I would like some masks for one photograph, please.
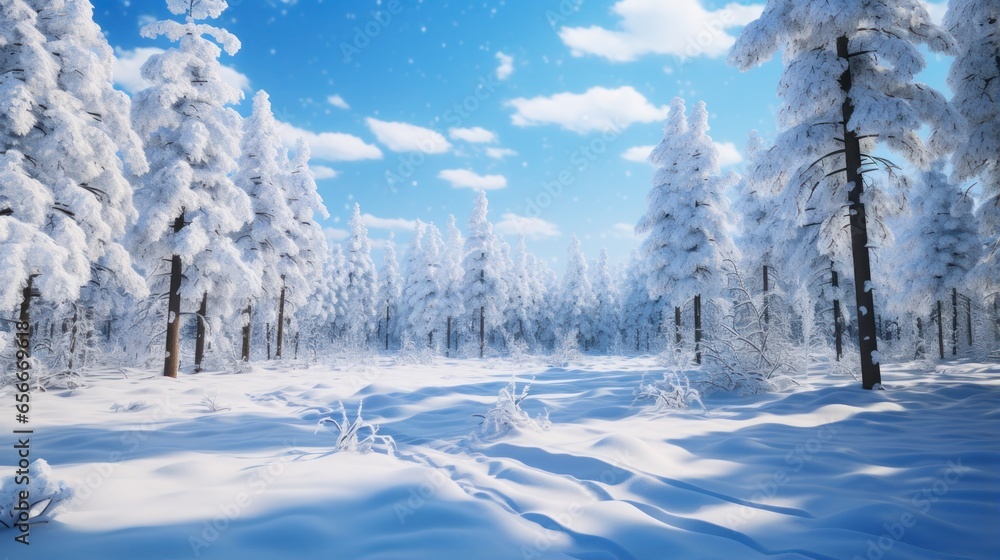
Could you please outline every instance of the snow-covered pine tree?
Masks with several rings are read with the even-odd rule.
[[[498,240],[493,230],[493,224],[487,220],[488,203],[485,191],[479,191],[477,201],[468,222],[467,235],[464,245],[463,270],[463,298],[466,315],[478,335],[480,357],[484,355],[487,333],[503,325],[504,309],[507,299],[502,256]]]
[[[283,148],[275,129],[275,123],[268,95],[265,91],[260,91],[254,96],[252,113],[244,122],[238,171],[234,178],[235,184],[246,192],[251,202],[254,217],[235,235],[236,243],[244,256],[244,260],[262,282],[244,295],[246,308],[243,313],[242,360],[249,361],[252,320],[252,314],[256,311],[268,322],[275,322],[279,305],[284,303],[285,272],[282,261],[297,256],[298,249],[290,235],[296,225],[284,191],[285,173],[281,160]],[[281,355],[282,329],[278,327],[277,357]]]
[[[419,299],[420,282],[423,274],[422,270],[424,261],[424,236],[426,232],[426,224],[418,219],[404,257],[403,276],[403,283],[401,293],[399,314],[400,318],[400,331],[403,341],[402,347],[408,342],[413,343],[420,342],[414,340],[411,328],[410,317],[414,310],[410,299]]]
[[[146,286],[132,268],[129,255],[119,243],[128,225],[136,219],[131,187],[124,174],[142,174],[148,169],[138,138],[128,125],[129,99],[112,87],[113,52],[92,17],[93,8],[89,2],[3,0],[0,4],[0,58],[4,71],[0,78],[0,185],[0,263],[8,280],[0,285],[0,309],[12,309],[19,302],[21,321],[30,322],[30,302],[33,292],[51,303],[74,302],[80,298],[80,288],[89,282],[106,289],[109,285],[142,297]],[[102,293],[91,291],[89,306]]]
[[[508,305],[506,330],[512,338],[532,346],[534,345],[534,317],[536,313],[534,300],[531,273],[529,266],[529,256],[526,246],[525,235],[518,235],[517,251],[512,260],[511,267],[507,280],[509,301]]]
[[[288,233],[296,249],[295,256],[283,255],[280,262],[285,280],[284,287],[286,308],[284,318],[279,315],[279,323],[291,324],[317,287],[329,254],[326,237],[315,217],[328,218],[329,214],[318,193],[315,176],[309,165],[311,151],[307,142],[300,137],[296,143],[295,155],[289,162],[284,151],[279,152],[279,159],[285,170],[285,197],[293,219]],[[279,336],[278,347],[278,357],[281,353],[281,341]]]
[[[623,340],[628,348],[633,348],[638,353],[644,349],[649,350],[660,333],[661,315],[664,309],[663,298],[652,299],[647,285],[649,268],[636,250],[631,256],[625,272],[624,287],[620,308],[619,322]],[[679,330],[672,334],[676,337],[680,336]]]
[[[978,279],[984,283],[988,294],[1000,299],[1000,199],[1000,90],[1000,4],[993,0],[950,0],[944,21],[944,27],[950,31],[958,42],[958,52],[948,76],[948,83],[954,93],[952,103],[967,121],[968,129],[953,157],[953,179],[957,182],[978,178],[983,196],[978,211],[981,235],[988,245],[977,271]]]
[[[602,249],[600,256],[595,265],[591,270],[593,292],[596,301],[594,315],[594,346],[603,351],[607,351],[619,334],[618,309],[620,297],[619,288],[611,273],[608,253],[607,249]]]
[[[378,311],[380,318],[378,322],[380,338],[384,338],[385,350],[389,350],[391,333],[399,334],[402,330],[396,326],[400,321],[400,300],[402,296],[403,279],[399,272],[399,267],[397,259],[394,233],[390,232],[383,256],[383,264],[378,276],[378,286],[377,295]]]
[[[721,271],[723,260],[737,256],[727,226],[728,204],[723,192],[738,181],[736,174],[720,175],[717,149],[708,134],[708,115],[705,103],[699,102],[693,110],[689,129],[683,99],[673,98],[662,142],[650,153],[650,161],[658,167],[653,180],[654,185],[648,196],[648,210],[636,226],[636,233],[649,233],[640,249],[649,269],[647,284],[651,299],[666,298],[673,302],[675,309],[675,328],[679,328],[679,309],[689,301],[694,302],[695,357],[700,364],[699,346],[702,334],[701,315],[701,296],[714,297],[725,287],[725,276]]]
[[[439,279],[441,286],[441,296],[439,302],[441,314],[445,319],[445,328],[446,356],[450,357],[452,347],[454,322],[465,313],[462,297],[462,282],[463,278],[462,259],[463,238],[461,232],[457,227],[454,215],[449,215]]]
[[[919,316],[928,314],[933,305],[939,317],[943,317],[942,302],[950,299],[955,290],[962,290],[968,286],[968,276],[978,262],[982,247],[972,212],[973,204],[971,197],[949,181],[944,172],[944,162],[938,161],[927,171],[923,172],[910,193],[911,214],[899,236],[897,270],[909,272],[898,276],[899,285],[894,294]],[[943,320],[938,320],[939,357],[944,358],[943,333]]]
[[[260,279],[245,263],[231,236],[253,218],[249,197],[231,179],[239,152],[241,117],[227,105],[240,101],[243,93],[221,80],[219,57],[223,49],[232,56],[241,48],[237,38],[224,29],[194,22],[201,19],[218,17],[227,6],[224,0],[167,0],[170,13],[186,16],[185,24],[165,19],[145,26],[140,33],[149,39],[164,36],[180,45],[153,56],[142,66],[142,76],[153,85],[135,95],[132,107],[132,124],[144,142],[151,169],[141,180],[136,196],[142,227],[133,230],[133,255],[146,273],[154,294],[168,293],[167,327],[164,376],[176,377],[179,364],[181,301],[200,301],[198,316],[200,329],[212,318],[207,315],[208,294],[213,298],[213,317],[231,317],[243,296],[260,284]],[[196,342],[196,355],[204,347],[203,335]],[[162,270],[163,262],[170,262],[169,274]]]
[[[371,255],[371,246],[368,236],[368,232],[360,212],[360,205],[356,203],[350,221],[351,234],[348,240],[346,253],[347,281],[344,294],[347,317],[348,334],[352,344],[359,345],[366,343],[374,334],[376,317],[376,296],[377,274]]]
[[[562,280],[558,316],[559,325],[557,330],[561,338],[575,333],[578,340],[586,352],[594,335],[594,316],[597,302],[594,296],[588,273],[589,269],[578,238],[574,233],[568,246],[566,269]]]
[[[437,227],[432,223],[425,226],[420,242],[420,251],[413,261],[404,291],[404,296],[408,311],[408,331],[415,343],[422,344],[425,339],[429,348],[434,348],[434,332],[441,328],[444,322],[439,304],[442,292],[440,282],[443,257],[442,252],[444,242]]]
[[[933,24],[921,0],[865,0],[816,3],[793,0],[769,0],[760,18],[746,26],[729,55],[729,62],[744,71],[758,65],[782,50],[786,66],[778,88],[784,103],[779,113],[779,134],[767,165],[758,165],[759,183],[772,183],[772,191],[795,199],[800,214],[812,208],[822,223],[819,242],[841,247],[841,254],[851,253],[854,269],[862,384],[869,390],[880,383],[873,288],[869,252],[869,217],[867,207],[877,212],[880,206],[870,198],[879,192],[865,191],[864,176],[880,168],[894,169],[873,153],[877,144],[890,149],[922,168],[955,141],[961,129],[961,121],[939,92],[912,80],[925,65],[918,46],[924,45],[934,52],[955,52],[955,42],[947,32]],[[930,139],[926,146],[916,132],[924,123],[930,127]],[[850,224],[849,239],[842,233],[845,222]]]

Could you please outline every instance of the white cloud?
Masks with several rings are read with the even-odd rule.
[[[323,231],[328,241],[336,243],[342,241],[346,239],[350,236],[350,232],[346,230],[337,228],[332,228],[328,227],[323,229]]]
[[[490,175],[482,176],[468,170],[460,169],[443,170],[438,174],[438,178],[448,181],[453,188],[468,188],[480,190],[493,190],[503,188],[507,186],[506,178],[501,175]]]
[[[626,223],[616,223],[610,229],[609,234],[614,237],[633,239],[643,239],[647,234],[639,235],[635,234],[635,228],[634,224]]]
[[[338,108],[345,109],[349,109],[350,107],[343,97],[337,94],[327,97],[327,102],[331,105]]]
[[[449,129],[449,137],[455,140],[462,140],[471,143],[492,143],[497,141],[497,137],[495,133],[481,127],[474,127],[470,128],[453,128]]]
[[[163,49],[152,47],[142,47],[131,50],[116,49],[116,58],[113,71],[114,81],[128,92],[134,93],[152,85],[141,76],[141,67],[151,55],[163,53]],[[230,67],[223,65],[220,71],[221,79],[231,86],[242,91],[251,91],[250,79],[245,75]]]
[[[522,216],[512,213],[504,213],[500,221],[495,224],[495,229],[498,233],[513,235],[522,234],[530,238],[560,237],[561,233],[557,225],[540,218]]]
[[[943,1],[939,3],[937,2],[925,1],[924,4],[933,22],[939,25],[942,23],[944,16],[947,10],[947,2]]]
[[[651,152],[656,147],[653,145],[645,145],[632,147],[621,154],[621,157],[627,161],[639,163],[648,163],[648,158]]]
[[[624,86],[616,89],[609,89],[602,87],[594,87],[581,94],[571,93],[559,93],[549,97],[519,98],[506,102],[506,105],[514,107],[516,112],[512,117],[512,124],[523,127],[547,124],[557,124],[568,130],[582,134],[594,131],[611,131],[620,130],[638,122],[645,123],[664,120],[669,112],[668,106],[655,107],[640,93],[630,86]]]
[[[431,129],[401,122],[388,122],[369,117],[365,120],[368,127],[380,142],[391,150],[397,152],[422,152],[426,154],[439,154],[448,152],[451,148],[451,144],[439,133]]]
[[[715,142],[715,145],[719,153],[719,163],[720,167],[724,167],[741,163],[743,159],[742,155],[736,145],[732,142]]]
[[[720,167],[724,167],[737,164],[743,161],[742,155],[734,143],[730,142],[714,142],[715,146],[718,151]],[[648,163],[648,156],[655,147],[652,145],[644,145],[630,148],[621,154],[621,157],[627,161],[639,163]]]
[[[718,57],[725,55],[736,39],[726,30],[745,25],[760,16],[763,8],[760,4],[746,5],[731,3],[718,10],[705,9],[701,0],[621,0],[612,7],[612,12],[622,19],[617,29],[611,30],[597,26],[560,28],[559,36],[575,56],[595,55],[617,62],[628,62],[646,54],[673,55],[684,58],[701,56]]]
[[[334,178],[338,175],[337,171],[329,167],[324,166],[320,165],[313,165],[309,167],[317,180],[328,179]]]
[[[508,55],[498,51],[495,56],[499,62],[499,66],[496,70],[496,73],[498,80],[503,81],[509,78],[514,71],[513,60],[514,60],[513,56]]]
[[[300,137],[305,139],[309,144],[312,158],[333,161],[353,161],[371,159],[381,159],[383,155],[380,149],[374,145],[368,144],[358,137],[346,133],[323,132],[317,133],[296,127],[281,121],[276,121],[276,129],[286,147],[293,148]]]
[[[514,150],[507,148],[487,147],[486,152],[487,156],[494,159],[503,159],[504,157],[517,155],[519,153]]]
[[[400,218],[381,218],[370,214],[364,213],[361,217],[364,224],[369,228],[377,229],[400,230],[405,230],[414,231],[416,228],[416,220],[408,220]]]

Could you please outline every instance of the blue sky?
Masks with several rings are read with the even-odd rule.
[[[742,25],[760,12],[762,2],[706,0],[522,0],[466,2],[397,0],[236,0],[216,23],[239,36],[244,46],[234,57],[223,56],[227,79],[244,89],[248,99],[235,108],[246,116],[254,90],[267,90],[287,143],[304,134],[312,145],[319,190],[332,216],[323,224],[332,240],[344,237],[353,203],[360,203],[376,248],[395,230],[399,244],[406,244],[416,218],[443,226],[452,213],[463,226],[479,188],[489,188],[490,218],[511,244],[524,231],[530,248],[561,272],[571,233],[579,235],[590,259],[607,247],[614,262],[623,262],[638,242],[630,230],[644,210],[652,175],[642,147],[658,143],[670,98],[680,95],[691,105],[703,99],[709,106],[713,139],[720,145],[727,168],[738,171],[747,131],[756,128],[768,139],[774,136],[773,116],[779,102],[774,93],[781,70],[778,60],[745,74],[725,65],[725,52]],[[171,43],[139,37],[139,28],[150,21],[172,17],[161,0],[94,0],[95,17],[120,57],[115,79],[125,91],[142,88],[137,69],[149,54]],[[943,91],[948,59],[930,57],[923,80]],[[944,4],[936,4],[931,12],[940,18]]]

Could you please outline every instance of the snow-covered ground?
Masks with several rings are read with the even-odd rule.
[[[787,392],[749,396],[715,393],[703,399],[707,409],[655,412],[649,402],[632,402],[645,372],[657,377],[664,369],[652,358],[590,358],[557,367],[538,362],[438,359],[430,364],[402,364],[383,358],[340,367],[261,365],[244,374],[183,374],[177,381],[139,370],[93,376],[87,388],[38,394],[33,404],[32,456],[49,461],[54,478],[64,480],[77,491],[68,511],[50,524],[31,528],[29,548],[13,542],[14,531],[3,531],[0,556],[35,559],[286,559],[298,558],[463,559],[577,558],[581,559],[750,558],[999,558],[1000,546],[1000,364],[955,362],[929,370],[884,366],[885,391],[863,391],[854,379],[815,374]],[[343,401],[351,420],[363,398],[363,416],[397,443],[392,456],[379,444],[369,453],[336,452],[337,429],[316,424],[324,417],[340,418],[338,402]],[[533,419],[547,410],[551,424],[540,418],[502,434],[477,434],[481,419],[514,374],[522,385],[535,377],[522,407]],[[0,464],[7,473],[14,457],[0,452]]]

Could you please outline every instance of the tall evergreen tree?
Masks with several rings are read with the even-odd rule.
[[[391,335],[397,335],[402,331],[397,325],[400,321],[400,301],[402,294],[403,279],[399,272],[395,246],[394,233],[390,232],[383,256],[383,264],[378,276],[378,283],[377,298],[380,330],[381,336],[384,340],[385,350],[389,350]]]
[[[773,190],[795,200],[800,214],[812,209],[823,225],[819,242],[849,248],[854,271],[860,357],[863,386],[869,390],[881,382],[875,320],[874,290],[869,253],[869,217],[869,208],[863,177],[886,164],[874,152],[877,144],[896,152],[918,167],[926,167],[936,154],[942,153],[958,137],[961,122],[940,93],[913,79],[925,65],[919,47],[924,44],[934,52],[954,53],[955,42],[947,32],[933,24],[920,0],[861,0],[854,2],[805,3],[794,0],[769,0],[760,18],[746,26],[730,53],[730,63],[745,71],[764,62],[781,49],[786,66],[778,88],[784,103],[779,113],[779,134],[768,165],[757,166],[761,181],[774,183]],[[930,141],[926,146],[916,131],[926,123],[931,128]],[[849,239],[844,239],[843,224],[850,224]]]
[[[376,297],[377,273],[371,257],[371,247],[367,230],[360,212],[360,206],[355,204],[350,224],[351,234],[348,240],[346,259],[346,270],[347,276],[344,295],[347,326],[352,343],[359,344],[366,342],[374,333],[376,317]]]
[[[570,335],[575,333],[585,350],[594,336],[594,321],[597,301],[594,296],[588,273],[589,268],[582,250],[580,241],[577,236],[573,234],[567,252],[566,270],[563,276],[560,296],[558,316],[560,322],[558,331],[563,335]]]
[[[441,313],[445,321],[445,339],[446,355],[450,357],[458,319],[465,313],[462,296],[462,283],[463,279],[462,258],[463,238],[453,215],[449,215],[448,223],[443,250],[442,266],[440,272],[441,293],[440,304]]]
[[[488,334],[503,324],[505,306],[507,299],[502,256],[498,240],[493,231],[493,225],[487,219],[488,203],[485,191],[480,191],[473,211],[468,221],[467,236],[464,245],[463,270],[463,298],[466,315],[478,337],[480,358],[483,355]]]
[[[146,290],[119,241],[136,217],[127,173],[142,174],[148,169],[138,138],[128,125],[129,99],[112,85],[113,52],[92,17],[93,8],[89,2],[3,0],[0,4],[0,60],[5,71],[0,75],[0,209],[0,263],[8,281],[0,284],[0,308],[9,309],[20,303],[22,321],[30,321],[31,297],[35,292],[50,303],[75,302],[80,296],[80,288],[89,282],[115,286],[139,296]]]

